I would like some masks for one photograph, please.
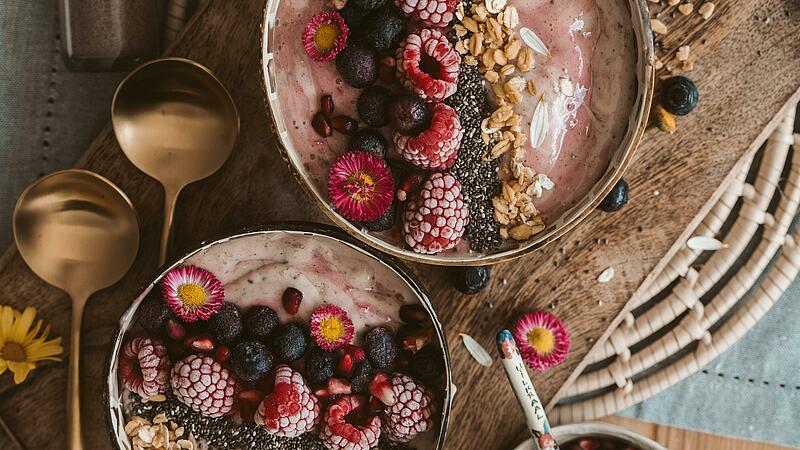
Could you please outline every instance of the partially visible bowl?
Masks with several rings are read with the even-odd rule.
[[[637,450],[668,450],[654,441],[624,428],[618,426],[596,422],[589,423],[580,423],[557,426],[552,431],[555,438],[562,450],[569,450],[563,444],[577,439],[589,437],[596,437],[617,439],[632,447]],[[532,440],[527,440],[518,446],[513,450],[535,450]]]
[[[395,258],[379,253],[337,229],[326,225],[295,222],[281,222],[268,225],[202,244],[194,250],[170,264],[146,286],[120,318],[107,358],[104,391],[105,410],[112,447],[118,450],[128,450],[132,448],[124,429],[126,422],[123,388],[117,374],[123,342],[130,331],[137,331],[138,309],[142,302],[170,270],[183,264],[191,264],[203,257],[226,257],[239,251],[247,252],[234,262],[253,269],[248,274],[255,271],[253,264],[276,266],[290,266],[280,261],[264,260],[254,244],[263,243],[265,247],[288,249],[279,254],[287,258],[304,241],[315,239],[324,244],[323,250],[335,255],[339,264],[333,267],[326,265],[328,261],[323,253],[313,253],[309,260],[314,263],[307,269],[323,271],[330,267],[333,275],[327,279],[341,280],[354,291],[358,291],[363,284],[375,280],[375,298],[391,295],[382,303],[389,304],[394,301],[398,304],[419,303],[429,315],[435,332],[434,343],[441,348],[444,361],[444,375],[437,389],[440,406],[437,411],[439,416],[431,433],[424,433],[426,448],[439,450],[443,448],[447,429],[453,392],[448,348],[443,329],[429,300],[421,285]],[[362,267],[367,269],[350,273],[352,278],[338,278],[343,272],[342,267]],[[278,239],[289,238],[283,247],[277,247]],[[313,298],[304,298],[303,307],[312,307],[307,302],[314,302]],[[382,315],[385,325],[391,326],[388,318]],[[368,308],[372,305],[357,304],[358,308]],[[266,300],[256,300],[254,304],[265,304]],[[261,283],[273,283],[265,278]],[[304,315],[302,309],[296,317]],[[239,247],[234,244],[241,239]],[[247,281],[237,277],[236,281]],[[267,290],[272,284],[265,284]],[[286,314],[279,310],[279,315]],[[349,253],[351,261],[347,261]],[[265,270],[263,274],[271,273]]]

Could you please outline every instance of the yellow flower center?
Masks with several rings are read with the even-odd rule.
[[[27,360],[26,352],[24,347],[19,344],[15,342],[7,342],[0,351],[0,355],[4,360],[18,362],[23,362]]]
[[[547,354],[551,352],[555,345],[555,338],[551,331],[545,328],[539,327],[534,328],[528,333],[527,338],[529,345],[541,354]]]
[[[190,307],[197,307],[203,305],[206,301],[206,293],[204,289],[196,284],[189,283],[178,287],[177,294],[182,303]]]
[[[335,41],[339,38],[339,29],[335,25],[329,24],[324,24],[319,27],[314,36],[314,40],[315,46],[319,49],[327,51],[333,49]]]
[[[375,181],[369,173],[358,171],[348,176],[347,181],[346,188],[354,200],[361,202],[365,202],[370,200],[374,191]]]
[[[332,317],[327,317],[320,322],[319,329],[320,334],[327,342],[337,342],[342,336],[344,332],[344,326],[339,319]]]

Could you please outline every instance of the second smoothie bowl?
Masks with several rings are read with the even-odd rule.
[[[173,443],[177,449],[365,449],[378,448],[434,450],[443,448],[452,393],[447,343],[429,300],[416,281],[392,258],[381,255],[338,230],[319,225],[291,223],[274,225],[205,244],[172,265],[142,292],[120,319],[120,329],[113,342],[107,369],[106,401],[113,447],[128,449]]]

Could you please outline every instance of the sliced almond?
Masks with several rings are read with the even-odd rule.
[[[697,250],[711,251],[716,250],[722,249],[728,246],[717,239],[712,237],[704,236],[692,236],[687,242],[687,247]]]
[[[500,13],[505,8],[506,4],[506,0],[485,0],[484,5],[486,9],[489,13],[496,14]]]
[[[522,41],[530,48],[540,54],[549,58],[551,55],[549,50],[542,40],[535,32],[528,28],[522,27],[519,31]]]
[[[602,271],[597,277],[597,281],[601,283],[606,283],[610,281],[614,276],[615,272],[613,267],[608,267]]]
[[[549,115],[547,103],[545,102],[544,95],[542,95],[539,100],[532,116],[529,137],[531,144],[535,149],[542,145],[547,134],[547,124],[549,121]]]

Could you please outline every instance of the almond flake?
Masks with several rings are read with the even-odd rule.
[[[686,16],[690,14],[693,10],[693,4],[691,3],[684,3],[677,7],[679,11],[682,15]]]
[[[529,47],[536,52],[549,58],[551,55],[549,50],[539,36],[529,28],[521,27],[519,31],[522,41]]]
[[[711,2],[707,2],[705,3],[699,7],[698,12],[703,18],[704,20],[708,20],[713,14],[715,9],[715,4]]]
[[[680,61],[684,61],[688,60],[690,52],[691,49],[689,45],[686,45],[679,47],[676,53],[677,59]]]
[[[718,240],[712,237],[704,236],[692,236],[687,242],[687,247],[696,250],[718,250],[723,248],[727,248],[727,244],[725,244]]]
[[[613,267],[608,267],[600,273],[598,277],[597,276],[597,281],[601,283],[606,283],[610,281],[614,276],[615,272]]]
[[[658,19],[650,19],[651,28],[654,33],[663,35],[668,33],[667,27],[663,22]]]
[[[460,333],[464,346],[470,354],[477,362],[483,366],[488,367],[492,366],[492,358],[483,346],[482,346],[470,336],[464,333]]]
[[[485,0],[484,4],[486,9],[489,13],[496,14],[500,13],[504,8],[506,4],[506,0]]]
[[[542,95],[534,111],[531,122],[529,137],[531,144],[535,149],[542,145],[547,134],[547,125],[549,121],[549,117],[548,106],[544,99],[544,95]]]

